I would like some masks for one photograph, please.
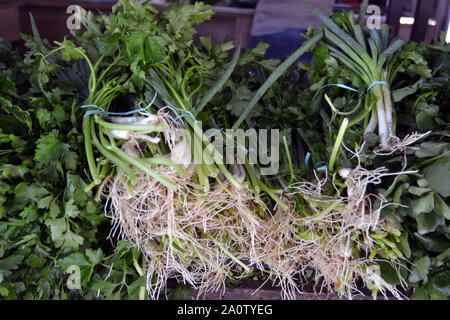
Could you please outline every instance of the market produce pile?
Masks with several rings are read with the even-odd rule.
[[[317,30],[308,29],[306,42],[285,61],[264,59],[267,44],[243,51],[239,41],[216,44],[203,36],[194,42],[195,26],[211,18],[214,13],[201,1],[193,5],[172,4],[160,13],[148,3],[123,0],[108,13],[81,12],[83,29],[75,30],[61,42],[42,40],[32,16],[33,36],[23,35],[27,51],[22,57],[4,41],[0,42],[0,297],[7,299],[157,299],[167,296],[166,283],[171,278],[198,290],[199,297],[210,291],[223,290],[229,283],[257,276],[281,287],[283,298],[294,298],[304,282],[314,282],[318,291],[324,289],[348,298],[367,290],[375,297],[411,298],[446,299],[450,296],[450,232],[450,125],[449,46],[443,39],[431,45],[390,39],[386,24],[379,30],[368,28],[361,17],[357,22],[353,12],[340,12],[328,17],[311,7],[324,24]],[[280,154],[279,168],[268,175],[265,157],[252,158],[253,144],[243,136],[253,128],[265,142],[275,142],[264,156]],[[80,271],[80,287],[68,288],[66,279],[73,276],[74,267]],[[297,63],[299,57],[310,50],[314,56],[308,65]],[[261,129],[280,129],[279,135],[261,135]],[[221,138],[229,142],[225,152],[218,147]],[[241,129],[240,134],[230,135],[228,129]],[[361,10],[365,12],[368,1],[364,1]]]

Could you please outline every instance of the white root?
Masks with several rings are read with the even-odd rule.
[[[231,172],[233,176],[239,183],[243,183],[245,179],[245,170],[242,164],[236,164],[232,166]]]
[[[371,117],[369,122],[366,128],[364,133],[366,134],[370,132],[374,132],[377,126],[377,120],[378,122],[377,115],[377,114],[375,110],[372,110]]]
[[[181,141],[176,144],[171,152],[170,156],[171,160],[178,164],[183,165],[187,168],[192,162],[192,155],[190,141],[189,143],[188,139],[183,138]]]
[[[393,112],[392,107],[391,93],[389,89],[385,86],[384,85],[382,89],[385,108],[385,115],[386,123],[388,130],[388,135],[392,135],[392,127],[393,123],[392,112]]]
[[[128,130],[124,130],[110,129],[109,131],[112,137],[118,139],[128,140],[131,138],[132,132]]]
[[[140,116],[120,117],[109,117],[110,121],[114,123],[120,124],[139,125],[143,125],[156,124],[159,120],[158,116],[147,112],[146,116]]]
[[[386,119],[386,115],[385,104],[383,94],[383,90],[380,85],[376,87],[377,97],[376,108],[378,120],[378,131],[380,139],[380,146],[384,149],[388,149],[389,147],[388,143],[388,139],[390,131],[388,127]]]

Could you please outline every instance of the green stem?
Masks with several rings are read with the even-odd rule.
[[[329,165],[329,169],[332,173],[334,167],[334,163],[335,163],[338,152],[343,139],[343,137],[348,125],[348,118],[344,118],[344,119],[339,130],[332,152],[330,159]]]
[[[291,184],[295,179],[295,176],[293,168],[293,166],[289,149],[287,142],[286,136],[284,136],[283,139],[284,144],[286,153],[288,160],[289,167],[291,175],[291,181],[290,179]]]
[[[137,176],[129,166],[122,160],[114,155],[114,153],[109,151],[106,147],[110,145],[106,140],[103,135],[103,129],[100,125],[99,130],[100,137],[101,143],[97,138],[97,137],[93,128],[91,130],[91,134],[93,143],[100,152],[102,154],[108,159],[115,164],[127,174],[129,178],[131,183],[134,184],[137,180]]]
[[[208,238],[211,240],[223,251],[232,259],[241,266],[248,272],[251,272],[251,269],[246,265],[239,259],[236,257],[219,242],[208,233],[204,231],[203,232],[206,236]]]
[[[182,167],[169,158],[155,157],[153,158],[148,158],[142,159],[144,162],[148,164],[165,165],[173,167],[181,178],[185,178],[186,177],[186,173]]]
[[[269,188],[265,185],[262,181],[258,180],[259,185],[261,189],[265,192],[281,206],[284,210],[288,209],[288,205],[283,201]]]
[[[84,134],[84,138],[85,148],[88,164],[89,168],[93,181],[97,186],[101,183],[101,179],[97,168],[93,154],[92,142],[91,137],[91,125],[92,125],[90,117],[85,117],[83,120],[82,125],[82,129]]]
[[[275,69],[265,82],[258,90],[248,105],[234,124],[232,129],[237,129],[241,124],[247,117],[261,97],[264,95],[274,82],[278,80],[290,66],[298,60],[300,56],[301,56],[312,48],[317,42],[321,40],[323,36],[322,32],[318,33],[318,34],[304,42],[293,54]]]
[[[166,129],[165,125],[139,125],[121,124],[106,122],[102,120],[98,117],[95,117],[95,122],[99,124],[108,129],[118,130],[135,131],[157,132],[164,132]]]
[[[114,141],[112,137],[106,129],[104,131],[110,139],[111,143],[110,145],[106,146],[106,149],[113,151],[123,159],[130,164],[135,166],[163,184],[167,187],[173,190],[177,190],[177,184],[172,181],[166,177],[162,176],[153,170],[149,168],[145,162],[140,159],[137,159],[131,156],[113,144],[112,141]]]
[[[317,219],[321,219],[327,215],[330,212],[338,207],[338,205],[343,204],[339,201],[335,201],[330,205],[318,215],[316,217]]]

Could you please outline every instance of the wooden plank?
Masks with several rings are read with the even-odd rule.
[[[434,4],[435,0],[418,0],[415,13],[415,19],[414,24],[412,28],[411,35],[410,39],[417,42],[424,41],[426,37],[428,28],[428,19],[432,16],[433,12]]]
[[[16,3],[8,2],[2,3],[0,5],[0,37],[10,42],[15,42],[20,40],[19,12],[18,7]]]
[[[395,1],[391,0],[390,2],[389,0],[389,6],[387,12],[387,23],[389,26],[389,38],[391,39],[395,37],[399,34],[400,26],[400,19],[404,10],[404,2],[402,1]]]

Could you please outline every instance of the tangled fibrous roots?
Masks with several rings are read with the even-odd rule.
[[[346,169],[339,172],[346,178],[347,196],[328,197],[322,194],[321,189],[325,184],[323,180],[316,184],[305,182],[293,184],[285,188],[286,196],[300,195],[308,205],[302,208],[296,208],[291,202],[289,211],[279,211],[273,219],[275,225],[270,236],[268,247],[276,253],[271,259],[271,269],[281,282],[286,298],[295,298],[295,291],[298,290],[293,279],[295,275],[311,268],[315,270],[316,283],[323,279],[321,289],[326,288],[329,292],[334,291],[341,295],[351,299],[354,293],[358,291],[356,281],[361,278],[366,283],[379,289],[386,298],[388,292],[398,299],[403,297],[399,290],[384,281],[380,276],[373,259],[369,258],[377,241],[371,237],[371,233],[387,233],[391,227],[388,219],[380,219],[380,211],[389,204],[381,195],[370,194],[367,190],[368,185],[380,183],[383,176],[403,174],[410,172],[389,173],[386,168],[378,168],[374,170],[366,170],[358,165],[355,169]],[[374,200],[379,200],[380,205],[375,209],[373,205]],[[397,271],[401,263],[390,263]],[[277,235],[283,237],[282,242],[276,239]],[[300,234],[297,227],[301,229]]]
[[[187,178],[180,178],[171,167],[161,165],[153,168],[157,173],[175,182],[178,186],[176,190],[172,190],[141,171],[136,170],[137,181],[131,194],[127,185],[128,177],[122,172],[108,182],[106,194],[110,209],[113,225],[111,236],[129,240],[142,251],[146,259],[148,280],[147,287],[149,295],[153,298],[158,297],[168,278],[176,278],[193,286],[201,294],[224,287],[225,279],[232,276],[238,277],[244,274],[244,270],[236,263],[236,259],[245,259],[247,264],[253,264],[259,261],[255,248],[255,243],[261,242],[261,238],[266,236],[263,232],[261,219],[255,214],[258,208],[248,189],[236,190],[232,189],[228,192],[219,185],[207,192]],[[229,254],[233,253],[233,259]]]
[[[419,140],[423,138],[431,133],[429,130],[428,132],[421,134],[417,132],[413,132],[412,134],[407,135],[402,139],[399,138],[393,135],[389,135],[388,141],[389,149],[386,151],[381,148],[381,147],[376,150],[374,150],[374,154],[379,155],[390,155],[398,151],[405,153],[409,149],[414,150],[418,148],[410,146],[415,143]]]
[[[282,298],[287,299],[295,299],[297,291],[300,293],[296,280],[302,275],[306,268],[305,259],[305,253],[299,243],[295,236],[298,230],[298,226],[300,222],[299,216],[295,211],[295,206],[292,201],[286,200],[289,209],[285,210],[280,206],[276,206],[274,215],[265,221],[265,229],[266,237],[263,242],[259,242],[257,247],[258,255],[266,267],[270,270],[270,274],[268,278],[281,287]]]

